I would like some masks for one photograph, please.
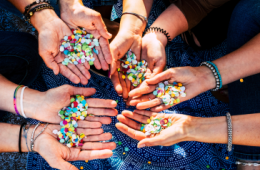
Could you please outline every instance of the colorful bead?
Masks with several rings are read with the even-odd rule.
[[[147,137],[148,136],[149,136],[153,134],[158,134],[163,130],[171,126],[172,122],[171,119],[161,118],[155,118],[151,117],[148,124],[142,124],[141,127],[141,131],[143,131]]]
[[[65,37],[61,40],[60,51],[66,55],[66,57],[63,61],[62,63],[63,65],[67,65],[70,63],[76,65],[85,63],[86,61],[90,64],[88,65],[93,65],[95,59],[93,55],[93,52],[98,55],[98,51],[93,47],[98,46],[99,46],[99,43],[97,39],[93,39],[93,35],[92,34],[88,34],[84,28],[81,29],[73,30],[72,31],[73,35],[69,36],[63,36]]]

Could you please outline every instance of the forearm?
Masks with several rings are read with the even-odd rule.
[[[19,137],[20,125],[16,125],[3,123],[0,123],[0,127],[1,131],[0,136],[0,152],[18,152],[19,150],[18,141],[19,143]],[[24,152],[28,152],[27,146],[26,145],[26,141],[22,130],[21,139],[21,151]],[[35,126],[31,126],[28,132],[27,141],[28,143],[30,138],[30,137],[34,127]]]
[[[193,136],[191,140],[208,143],[220,143],[227,144],[228,140],[227,121],[225,116],[221,116],[223,117],[205,118],[194,118],[197,119],[193,122],[194,126],[193,126],[195,130],[192,132],[192,136]],[[260,146],[260,135],[259,131],[260,127],[259,121],[260,123],[260,113],[255,113],[257,114],[244,115],[232,116],[233,135],[232,140],[233,138],[233,144],[241,145],[256,146]]]
[[[15,114],[16,113],[14,108],[13,99],[14,92],[16,88],[18,85],[6,79],[4,76],[0,75],[0,97],[0,110],[2,110],[10,112]],[[35,113],[35,108],[41,104],[39,102],[41,97],[43,97],[43,93],[32,89],[26,88],[24,92],[23,99],[23,105],[24,111],[27,117],[29,117]],[[21,110],[20,99],[22,87],[17,91],[16,100],[16,105],[19,112],[21,115]]]
[[[141,18],[138,17],[130,14],[126,14],[121,17],[120,26],[120,31],[130,31],[134,34],[138,34],[141,35],[145,28],[147,23]],[[154,0],[124,0],[123,3],[123,12],[131,12],[139,14],[148,18],[150,12],[152,7],[153,1]]]
[[[171,4],[156,20],[151,26],[152,27],[158,27],[164,30],[168,33],[169,33],[170,38],[173,39],[180,34],[188,30],[188,24],[187,20],[182,12],[178,7],[173,4]],[[158,38],[165,47],[167,43],[167,39],[166,36],[159,32],[154,33],[156,34]]]

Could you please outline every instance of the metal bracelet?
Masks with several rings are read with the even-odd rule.
[[[260,166],[260,164],[258,163],[247,163],[238,161],[237,160],[235,164],[237,165],[248,166]]]
[[[135,15],[136,16],[143,19],[147,24],[148,22],[148,21],[147,17],[144,16],[136,13],[130,12],[123,12],[122,15],[127,14]]]
[[[216,91],[220,89],[221,87],[220,83],[221,84],[222,84],[221,81],[222,81],[221,78],[220,78],[218,73],[215,67],[209,63],[207,62],[203,62],[199,65],[202,66],[203,66],[203,65],[209,68],[212,72],[216,81],[216,86],[213,90],[212,88],[212,91]]]
[[[228,113],[230,112],[226,113],[227,122],[228,132],[228,141],[227,150],[229,153],[232,149],[232,122],[230,113]]]
[[[44,129],[45,130],[49,123],[48,122],[45,126],[35,138],[33,138],[34,136],[35,130],[39,127],[41,123],[38,123],[35,127],[32,133],[30,146],[31,150],[31,152],[35,152],[33,150],[35,140],[36,140],[39,135],[43,133]]]

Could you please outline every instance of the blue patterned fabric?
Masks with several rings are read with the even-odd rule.
[[[117,147],[113,152],[113,157],[102,160],[92,160],[87,163],[83,161],[76,161],[72,163],[79,168],[83,166],[84,170],[121,170],[125,169],[130,170],[136,170],[140,169],[145,170],[202,170],[206,169],[217,170],[221,169],[230,170],[235,169],[233,154],[232,152],[228,153],[224,144],[211,144],[196,142],[182,142],[169,147],[162,147],[160,146],[137,149],[137,141],[127,136],[116,129],[114,124],[118,121],[114,116],[110,125],[103,125],[104,131],[112,133],[113,137],[112,141],[117,142]],[[188,66],[197,66],[203,61],[212,61],[224,55],[226,51],[226,44],[224,43],[210,50],[196,52],[191,48],[182,42],[181,38],[177,37],[166,47],[167,59],[167,67]],[[178,113],[196,116],[205,117],[223,116],[228,110],[228,105],[218,100],[208,91],[188,101],[184,102],[165,111],[167,113]],[[109,79],[92,73],[90,81],[85,87],[92,87],[96,88],[97,92],[93,97],[97,98],[119,100],[117,108],[120,115],[126,108],[123,98],[118,96],[113,87],[113,85]],[[83,86],[73,84],[61,75],[56,76],[45,65],[40,76],[32,88],[40,90],[44,90],[56,87],[65,84],[69,84],[77,86]],[[30,153],[28,157],[27,170],[45,170],[52,169],[44,159],[39,154]],[[165,8],[163,3],[159,1],[155,1],[153,9],[149,18],[149,26]],[[112,20],[120,16],[122,6],[120,2],[113,8]],[[134,106],[127,109],[134,110]],[[37,121],[30,120],[35,123]],[[229,159],[225,159],[228,155]],[[46,86],[43,86],[43,81]]]

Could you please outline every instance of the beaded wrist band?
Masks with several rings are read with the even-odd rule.
[[[24,19],[30,23],[30,18],[35,14],[33,13],[41,11],[45,9],[50,9],[54,10],[54,9],[51,5],[47,4],[43,4],[39,5],[31,9],[30,10],[25,16],[24,18],[26,18]]]
[[[46,3],[50,4],[50,0],[38,0],[34,1],[34,2],[30,4],[25,7],[25,10],[23,14],[24,16],[27,15],[28,12],[31,7],[37,4],[42,3]]]
[[[20,116],[20,114],[17,108],[16,99],[17,92],[19,88],[23,87],[25,85],[20,85],[15,89],[14,93],[13,102],[15,111],[18,116]]]
[[[167,42],[168,44],[171,40],[169,34],[169,33],[162,29],[158,27],[148,27],[150,28],[146,28],[144,32],[144,36],[147,32],[154,31],[163,33],[166,37],[168,42]]]
[[[200,66],[203,66],[204,65],[208,67],[212,72],[215,78],[216,82],[216,86],[213,90],[212,88],[212,91],[216,91],[220,89],[221,87],[222,89],[222,79],[217,67],[215,64],[209,61],[205,61],[207,62],[202,62]]]
[[[228,128],[228,141],[227,150],[229,153],[232,149],[232,122],[230,113],[228,113],[230,112],[226,113],[227,122]]]

